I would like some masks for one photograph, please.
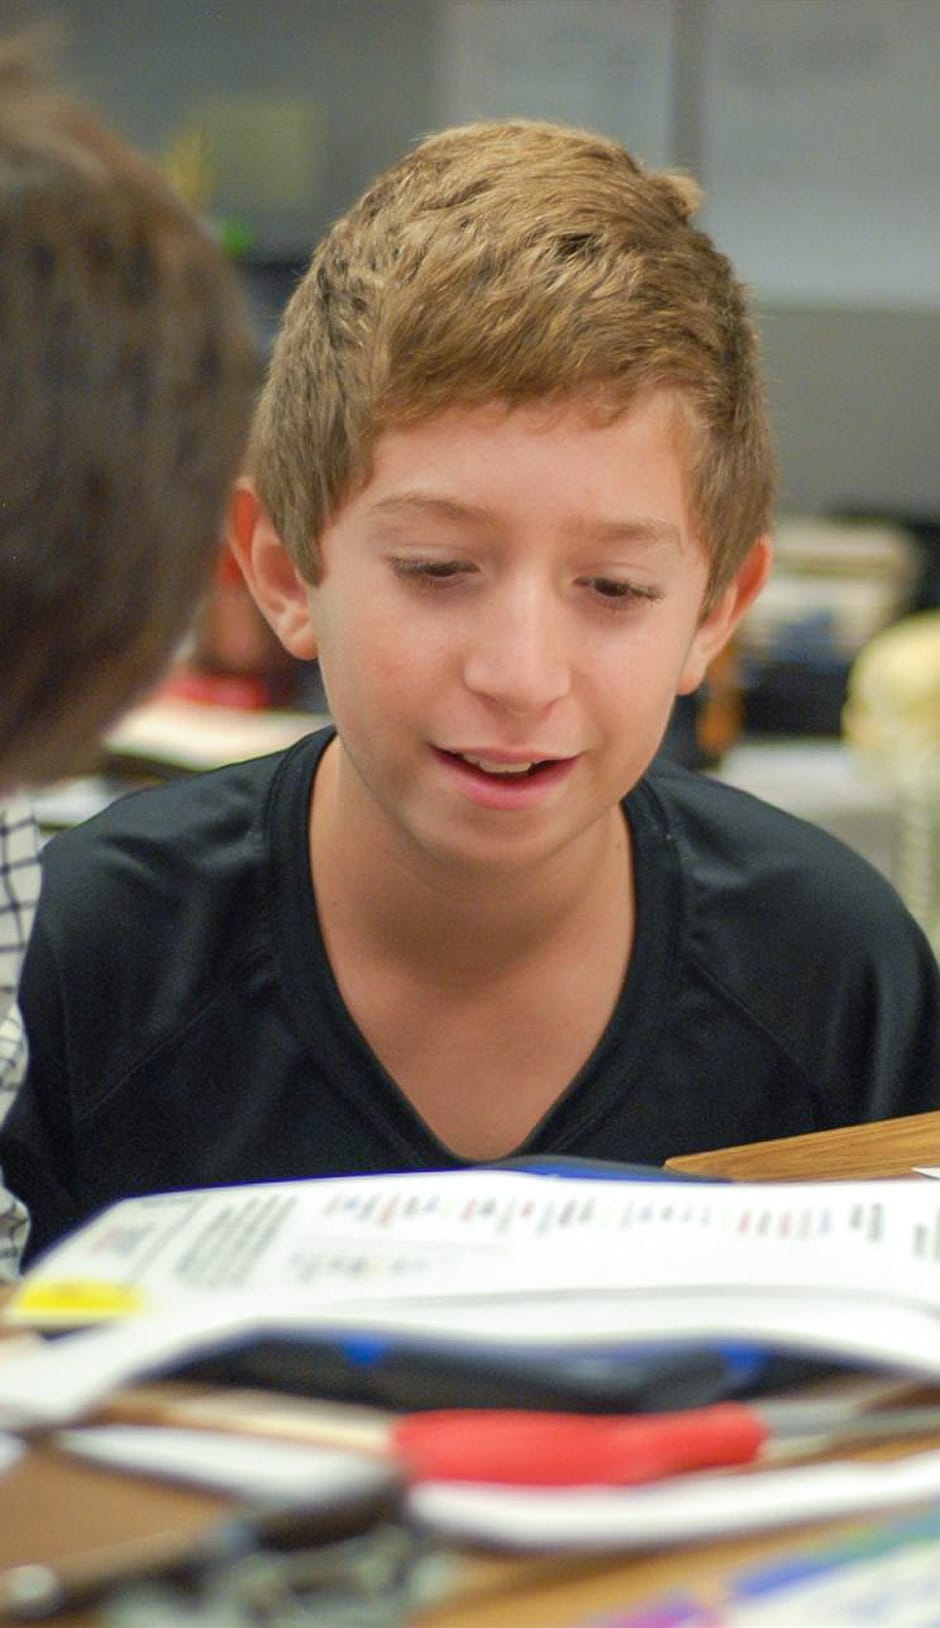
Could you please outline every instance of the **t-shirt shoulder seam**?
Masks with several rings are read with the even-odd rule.
[[[76,1129],[84,1129],[93,1124],[96,1115],[112,1101],[127,1085],[141,1068],[145,1067],[168,1046],[178,1044],[203,1018],[234,978],[239,978],[256,962],[266,954],[265,945],[254,943],[232,962],[228,963],[185,1018],[174,1024],[172,1032],[165,1033],[135,1055],[132,1061],[104,1088],[96,1092],[93,1099],[83,1093],[83,1103],[77,1104],[73,1096],[73,1122]]]
[[[813,1107],[814,1116],[820,1129],[823,1122],[819,1112],[820,1102],[820,1093],[809,1070],[788,1045],[778,1031],[764,1020],[753,1007],[720,977],[711,966],[694,951],[690,949],[687,953],[689,963],[694,966],[701,977],[746,1020],[749,1026],[761,1034],[787,1061],[802,1082]]]

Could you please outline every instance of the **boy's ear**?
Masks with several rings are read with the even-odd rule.
[[[745,613],[757,597],[766,582],[771,567],[773,550],[770,538],[764,535],[753,544],[732,579],[700,622],[685,662],[676,694],[687,694],[695,690],[703,680],[710,664],[727,642]]]
[[[255,602],[285,649],[300,660],[312,660],[317,655],[317,643],[311,617],[309,589],[280,538],[250,479],[241,478],[236,482],[229,508],[227,538]]]

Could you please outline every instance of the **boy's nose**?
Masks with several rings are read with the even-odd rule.
[[[493,598],[470,633],[464,664],[464,680],[471,691],[512,712],[541,711],[568,693],[570,685],[570,669],[560,607],[551,605],[549,595],[529,585],[520,585]]]

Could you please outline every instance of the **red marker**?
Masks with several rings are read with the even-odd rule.
[[[885,1410],[875,1414],[846,1417],[833,1402],[787,1402],[759,1406],[731,1402],[673,1413],[612,1416],[506,1410],[454,1410],[421,1412],[402,1417],[391,1427],[390,1444],[402,1458],[411,1480],[440,1480],[546,1486],[643,1484],[694,1470],[749,1464],[769,1446],[783,1440],[790,1449],[814,1450],[834,1441],[861,1442],[940,1432],[940,1407]]]

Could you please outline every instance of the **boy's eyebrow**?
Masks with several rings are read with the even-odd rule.
[[[683,543],[683,535],[679,527],[671,522],[644,516],[638,516],[631,519],[590,522],[575,527],[587,540],[605,543],[635,543],[675,547],[681,550]]]
[[[372,506],[371,513],[383,517],[410,517],[424,513],[432,516],[457,522],[480,521],[494,523],[496,515],[484,506],[471,505],[441,496],[416,491],[397,494],[380,500]]]
[[[457,523],[481,523],[492,526],[499,525],[498,513],[484,505],[476,505],[422,492],[408,492],[381,499],[372,508],[372,514],[379,517],[404,518],[426,515]],[[683,540],[680,528],[671,522],[644,515],[622,520],[577,521],[571,529],[586,540],[604,543],[621,543],[663,545],[682,548]]]

